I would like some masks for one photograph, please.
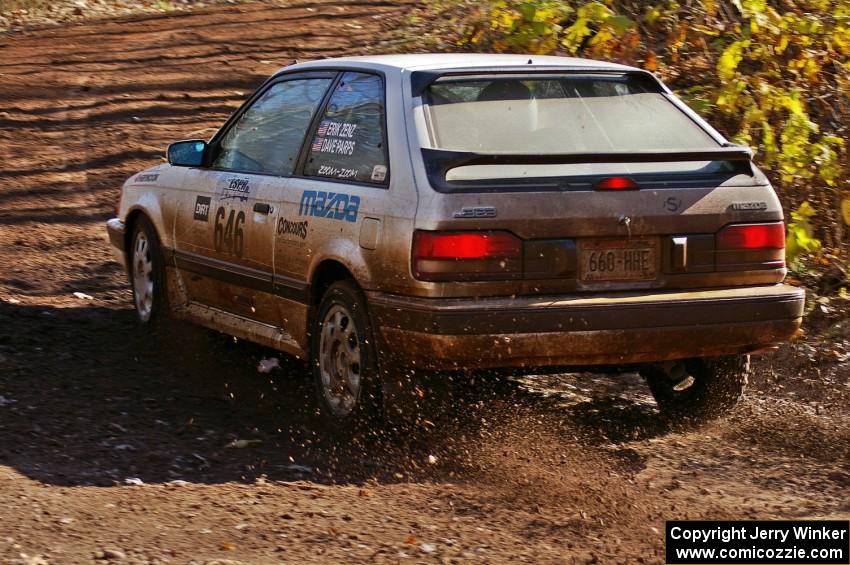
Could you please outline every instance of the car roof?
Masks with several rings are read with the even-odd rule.
[[[291,65],[278,69],[277,73],[296,70],[317,70],[321,68],[352,67],[392,72],[417,71],[432,71],[479,68],[490,70],[501,67],[516,71],[518,66],[532,70],[536,68],[551,68],[624,71],[639,70],[633,67],[601,61],[571,57],[466,53],[406,54],[343,57],[324,59]]]

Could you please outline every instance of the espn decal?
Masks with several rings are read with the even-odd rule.
[[[251,191],[251,186],[248,178],[225,178],[222,194],[219,200],[238,200],[244,202],[248,200],[248,196]]]

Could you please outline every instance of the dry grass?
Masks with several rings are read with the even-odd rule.
[[[0,0],[0,12],[5,11],[9,11],[23,9],[43,9],[46,7],[50,6],[51,2],[47,0]]]

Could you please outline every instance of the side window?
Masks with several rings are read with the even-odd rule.
[[[385,184],[388,178],[387,152],[384,143],[384,91],[382,78],[375,75],[352,72],[345,72],[329,101],[327,107],[310,142],[309,152],[304,171],[305,175],[379,184]]]
[[[242,114],[240,118],[222,137],[213,167],[248,172],[282,175],[292,174],[307,130],[314,114],[332,80],[328,78],[290,80],[274,84]]]

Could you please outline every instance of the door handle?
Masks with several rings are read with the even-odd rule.
[[[269,214],[272,210],[271,204],[256,202],[253,207],[253,211],[258,213],[265,214]]]

